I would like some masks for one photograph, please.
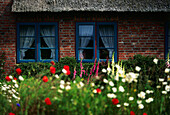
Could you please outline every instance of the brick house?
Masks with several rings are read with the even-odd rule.
[[[53,60],[57,61],[62,57],[69,56],[76,57],[78,62],[82,57],[84,62],[93,62],[95,58],[103,60],[110,58],[113,53],[115,54],[115,60],[120,60],[127,59],[135,54],[150,55],[156,55],[159,59],[164,59],[170,49],[170,23],[170,1],[168,0],[117,0],[0,0],[0,54],[4,52],[7,58],[5,68],[7,71],[17,63],[28,62],[47,62]]]

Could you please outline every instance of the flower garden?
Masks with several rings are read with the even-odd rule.
[[[54,114],[83,115],[103,115],[101,114],[112,115],[169,115],[170,111],[170,107],[169,106],[170,102],[170,98],[169,91],[170,93],[169,62],[169,57],[166,62],[165,60],[160,60],[154,57],[146,57],[137,59],[133,59],[116,63],[112,59],[112,62],[105,62],[95,61],[92,66],[84,67],[84,65],[81,61],[79,64],[79,68],[73,67],[69,65],[64,65],[60,68],[56,66],[58,64],[53,61],[48,64],[50,68],[43,68],[43,71],[37,72],[33,67],[30,71],[36,71],[38,74],[30,76],[31,72],[28,72],[29,74],[24,75],[24,71],[28,71],[26,69],[17,67],[11,74],[0,79],[0,113],[6,115],[6,114],[13,115],[18,115],[22,114],[27,115],[32,114],[39,115]]]

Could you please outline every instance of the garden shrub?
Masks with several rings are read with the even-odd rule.
[[[128,72],[138,72],[135,70],[136,66],[139,66],[141,69],[139,75],[140,73],[140,78],[139,82],[140,81],[144,84],[146,84],[147,80],[151,80],[155,82],[158,82],[158,79],[159,77],[164,78],[165,75],[166,77],[165,71],[166,65],[165,60],[158,59],[158,63],[156,64],[152,61],[157,57],[153,56],[145,56],[138,54],[134,56],[134,57],[124,61],[122,61],[125,68],[125,71]]]

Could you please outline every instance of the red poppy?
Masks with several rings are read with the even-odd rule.
[[[20,68],[17,68],[16,71],[18,75],[20,75],[22,71],[21,70]]]
[[[16,115],[13,113],[9,113],[9,115]]]
[[[96,89],[97,93],[101,93],[101,90],[98,88]]]
[[[44,82],[48,82],[48,80],[47,76],[44,76],[43,79]]]
[[[15,77],[12,79],[17,80],[17,78]]]
[[[143,115],[147,115],[147,113],[143,113]]]
[[[120,102],[119,101],[117,98],[113,98],[115,99],[112,99],[112,103],[115,105],[116,105]]]
[[[55,62],[53,61],[50,62],[52,63],[50,64],[55,65]]]
[[[55,74],[56,70],[55,67],[51,66],[50,68],[50,72],[53,74]]]
[[[63,69],[64,68],[67,72],[69,70],[69,66],[68,65],[64,65]]]
[[[68,70],[66,74],[66,75],[70,75],[70,70]]]
[[[51,102],[49,98],[47,98],[46,97],[45,102],[47,105],[51,105]]]
[[[130,115],[135,115],[135,112],[131,111],[130,110]]]
[[[6,76],[5,80],[6,78],[6,81],[10,81],[12,80],[8,77],[10,76]]]

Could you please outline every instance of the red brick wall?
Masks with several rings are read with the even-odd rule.
[[[9,72],[11,67],[13,67],[16,62],[16,28],[15,17],[13,13],[11,13],[11,10],[12,0],[1,0],[0,3],[0,56],[4,51],[6,55],[6,59],[5,68],[4,68],[6,72]]]
[[[118,39],[119,43],[118,44],[119,48],[118,49],[119,55],[119,59],[127,59],[130,57],[131,57],[136,54],[149,55],[155,55],[159,58],[163,59],[164,57],[164,49],[165,29],[164,31],[165,25],[165,21],[161,20],[159,20],[160,18],[161,17],[157,16],[156,15],[154,19],[147,18],[151,16],[147,15],[146,14],[145,18],[134,18],[136,17],[130,18],[120,19],[118,23]]]
[[[75,43],[76,45],[75,36],[75,26],[76,22],[104,22],[116,21],[118,25],[118,59],[127,59],[135,54],[151,55],[155,55],[159,58],[164,58],[164,44],[165,32],[164,28],[166,20],[167,13],[153,13],[154,15],[150,16],[152,13],[135,13],[125,12],[127,13],[103,12],[98,13],[96,12],[77,12],[43,13],[11,13],[11,7],[12,3],[11,0],[7,0],[4,2],[0,2],[0,53],[5,52],[7,58],[6,62],[5,69],[8,70],[16,64],[16,22],[58,22],[59,26],[58,31],[59,29],[59,58],[69,56],[75,56]]]

